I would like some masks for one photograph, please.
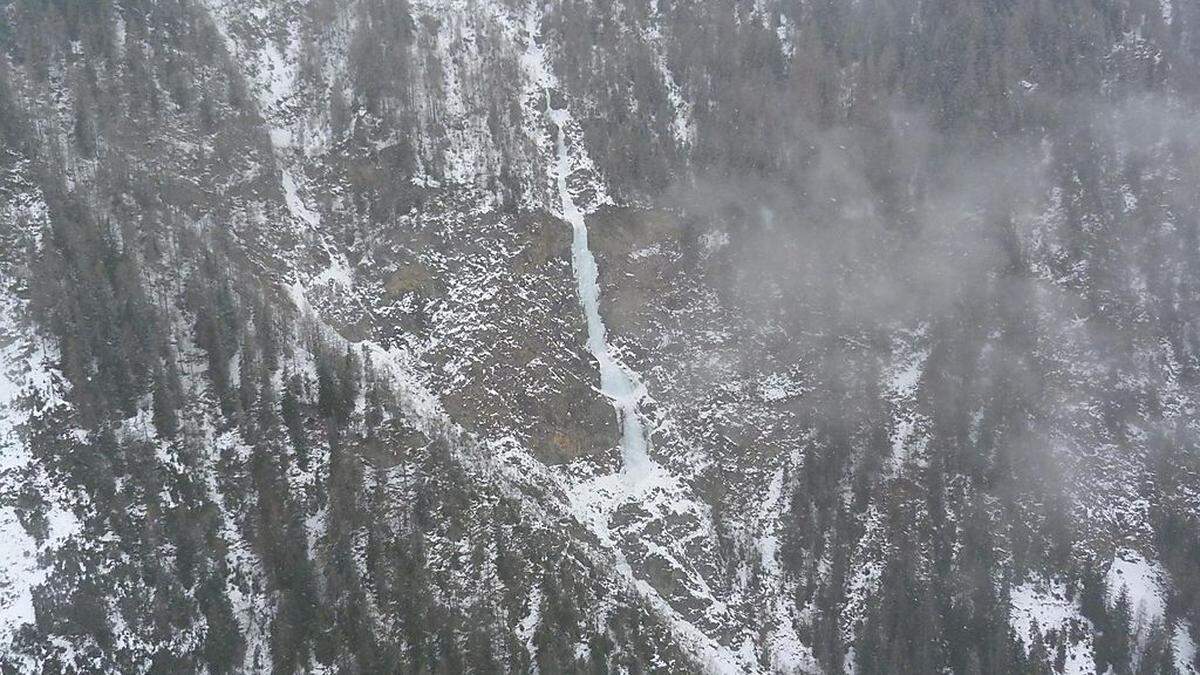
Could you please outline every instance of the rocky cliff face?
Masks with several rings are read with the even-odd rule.
[[[12,1],[1,5],[0,208],[0,669],[16,672],[579,672],[1195,672],[1200,610],[1200,465],[1195,408],[1200,357],[1200,160],[1197,8],[1173,2],[571,2],[319,0]]]

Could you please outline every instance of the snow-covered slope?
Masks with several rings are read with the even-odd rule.
[[[899,0],[828,7],[786,2],[511,2],[507,0],[207,0],[199,2],[6,5],[0,105],[5,193],[0,235],[0,666],[16,670],[444,672],[1090,672],[1166,664],[1194,672],[1200,597],[1196,399],[1200,368],[1194,77],[1196,12],[1185,6],[1121,0],[1105,11],[1020,1],[997,11]]]

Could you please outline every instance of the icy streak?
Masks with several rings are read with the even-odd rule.
[[[580,300],[585,315],[588,348],[598,363],[601,383],[601,392],[611,400],[617,412],[622,428],[621,447],[624,473],[627,478],[637,481],[649,474],[651,467],[645,430],[638,409],[641,389],[631,373],[611,355],[606,339],[606,330],[601,317],[597,265],[588,245],[588,234],[583,214],[569,192],[567,179],[571,169],[563,127],[568,117],[566,110],[549,109],[549,116],[555,127],[557,155],[554,170],[557,189],[561,203],[562,216],[573,229],[572,258]]]

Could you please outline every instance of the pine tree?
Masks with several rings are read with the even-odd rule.
[[[279,344],[278,329],[273,311],[270,304],[259,299],[254,315],[255,335],[258,349],[261,356],[262,365],[266,370],[273,371],[278,368],[279,356]]]
[[[443,673],[447,675],[455,675],[465,672],[462,653],[459,647],[457,638],[453,630],[449,628],[443,628],[438,638],[438,655],[434,671],[436,673]]]
[[[1174,645],[1161,619],[1156,619],[1149,627],[1142,643],[1137,651],[1135,675],[1176,675]]]
[[[334,80],[330,90],[330,126],[333,133],[334,142],[340,141],[347,132],[349,125],[350,115],[345,98],[345,85],[340,76]]]
[[[468,672],[486,674],[500,673],[501,669],[493,653],[491,636],[489,632],[494,626],[492,622],[485,617],[477,617],[475,624],[468,637],[466,645]]]
[[[339,409],[340,394],[335,371],[326,353],[322,351],[316,357],[316,367],[318,394],[318,410],[322,418],[328,420],[336,420]]]
[[[356,408],[359,389],[359,372],[356,358],[351,347],[347,346],[346,351],[339,365],[337,376],[338,391],[336,397],[335,414],[340,424],[344,425],[348,423]]]
[[[95,157],[97,148],[95,125],[92,113],[88,108],[88,102],[77,94],[74,115],[74,125],[73,129],[76,146],[82,157],[90,159]]]
[[[258,386],[261,379],[258,372],[260,366],[250,334],[247,330],[243,335],[239,352],[238,384],[239,402],[245,421],[249,422],[253,413],[258,391]]]
[[[1054,671],[1045,638],[1035,620],[1031,630],[1032,639],[1027,660],[1027,668],[1023,671],[1033,675],[1051,675]]]
[[[1130,672],[1131,664],[1132,611],[1127,587],[1123,584],[1114,602],[1107,628],[1111,632],[1111,636],[1106,636],[1110,649],[1108,656],[1109,662],[1118,675],[1123,675]]]
[[[225,592],[219,571],[223,565],[205,575],[195,595],[200,611],[204,614],[206,627],[202,656],[211,673],[233,673],[235,665],[240,659],[244,649],[243,638],[228,598]]]
[[[176,411],[175,399],[163,367],[161,363],[155,366],[152,399],[152,420],[159,435],[165,438],[174,438],[178,430],[178,417]]]
[[[259,368],[258,398],[258,416],[257,420],[259,428],[265,432],[276,428],[278,421],[276,414],[276,405],[275,394],[271,371],[265,368]]]
[[[307,469],[308,461],[308,448],[307,439],[301,412],[299,395],[301,388],[299,375],[285,375],[284,379],[285,385],[280,407],[282,419],[293,447],[297,455],[298,463],[301,469]]]

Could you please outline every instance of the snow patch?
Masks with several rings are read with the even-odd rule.
[[[1067,639],[1065,667],[1063,672],[1069,675],[1084,675],[1094,672],[1091,622],[1083,617],[1077,604],[1067,599],[1065,585],[1058,581],[1049,583],[1027,582],[1013,588],[1011,595],[1011,612],[1010,621],[1014,631],[1028,651],[1036,638],[1035,629],[1044,637],[1049,631],[1056,631],[1062,636],[1078,636],[1079,642]]]
[[[0,271],[0,497],[0,599],[0,652],[7,648],[16,629],[35,620],[32,591],[46,580],[48,572],[39,562],[39,558],[57,548],[79,531],[80,525],[72,512],[60,503],[67,495],[55,495],[46,513],[48,535],[40,542],[28,532],[21,521],[14,498],[33,481],[41,479],[19,430],[32,416],[62,405],[65,385],[52,365],[57,360],[26,320],[27,306],[12,289],[17,281],[5,265]],[[26,223],[20,235],[25,242],[36,246],[46,222],[46,207],[40,194],[30,193],[8,201],[0,218],[9,223]],[[33,409],[25,397],[36,392],[40,397],[40,407]]]
[[[787,505],[784,496],[785,471],[781,466],[774,474],[759,509],[757,516],[757,529],[762,533],[757,542],[768,607],[767,614],[770,618],[770,623],[766,647],[773,672],[817,672],[819,666],[809,647],[805,645],[795,628],[795,620],[791,610],[790,594],[786,592],[784,574],[779,558],[779,533],[785,522],[784,513]]]
[[[701,242],[707,254],[712,254],[729,245],[730,241],[728,233],[724,231],[715,231],[711,232],[707,232],[700,237]]]
[[[1136,551],[1122,550],[1117,553],[1107,575],[1107,597],[1110,605],[1115,601],[1122,588],[1126,589],[1133,614],[1135,627],[1140,623],[1144,625],[1163,620],[1165,613],[1165,599],[1169,581],[1167,573],[1160,563],[1149,560]]]
[[[892,416],[893,420],[890,438],[892,447],[891,465],[893,471],[898,473],[914,450],[920,452],[924,446],[922,439],[918,437],[918,431],[925,419],[915,409],[915,399],[930,351],[923,343],[927,327],[923,324],[911,331],[902,331],[892,339],[892,363],[888,371],[885,392],[893,411]]]
[[[1174,652],[1176,669],[1181,673],[1197,673],[1194,665],[1197,654],[1197,648],[1186,622],[1180,621],[1174,628],[1172,633],[1171,642]]]
[[[797,379],[781,373],[771,373],[762,378],[758,385],[757,392],[761,400],[768,403],[776,402],[785,400],[803,395],[804,391],[803,383]]]

